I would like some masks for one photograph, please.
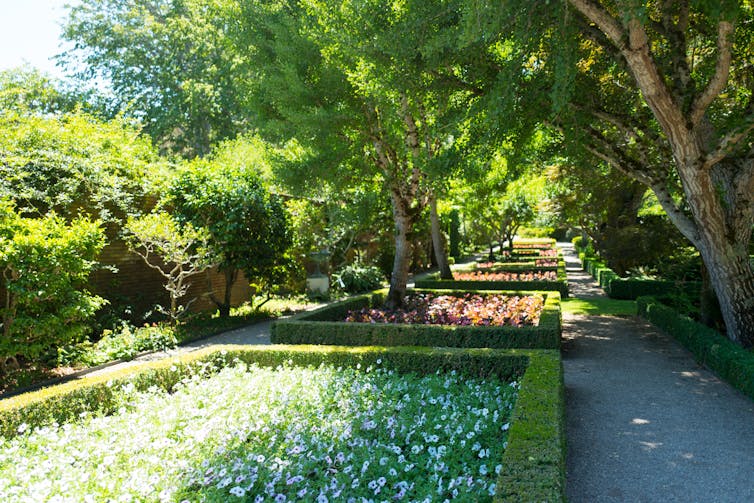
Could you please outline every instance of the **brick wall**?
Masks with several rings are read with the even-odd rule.
[[[165,307],[169,306],[169,296],[164,287],[164,280],[160,273],[147,266],[142,258],[128,249],[122,240],[111,237],[108,244],[101,253],[99,259],[101,265],[117,268],[117,273],[107,269],[96,270],[91,276],[90,287],[93,292],[109,300],[112,304],[123,303],[132,307],[135,319],[153,308],[156,303]],[[193,298],[197,298],[190,306],[190,311],[195,312],[215,309],[215,305],[209,297],[210,285],[216,296],[221,299],[224,295],[225,281],[224,275],[212,270],[209,274],[203,273],[189,279],[191,286],[187,295],[180,300],[182,304]],[[238,305],[249,299],[251,292],[248,281],[240,274],[232,289],[232,304]]]

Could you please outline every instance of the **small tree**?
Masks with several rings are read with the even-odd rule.
[[[132,251],[142,257],[148,266],[160,273],[165,280],[165,287],[170,297],[170,306],[168,310],[158,305],[158,310],[169,317],[173,323],[177,323],[196,298],[191,299],[183,305],[179,305],[179,300],[186,295],[191,285],[188,279],[207,270],[214,265],[208,247],[208,236],[206,232],[187,223],[182,227],[166,212],[156,212],[137,218],[129,218],[126,225],[126,242]]]
[[[69,224],[53,212],[40,219],[23,218],[16,213],[13,204],[3,200],[0,204],[0,267],[5,294],[0,312],[2,319],[2,337],[0,341],[0,370],[4,371],[7,364],[18,365],[16,358],[20,356],[30,359],[38,359],[53,349],[75,342],[86,334],[89,329],[88,321],[105,302],[102,298],[90,294],[83,287],[105,242],[104,234],[98,223],[80,217]]]
[[[206,230],[213,260],[226,277],[226,287],[223,299],[219,299],[210,291],[210,295],[223,317],[230,313],[231,289],[241,270],[258,291],[265,291],[269,295],[273,287],[283,281],[289,259],[287,253],[292,244],[292,239],[288,214],[282,202],[265,188],[257,174],[250,169],[219,165],[209,161],[198,161],[177,177],[170,187],[170,199],[180,221]]]

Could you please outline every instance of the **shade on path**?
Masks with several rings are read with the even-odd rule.
[[[564,321],[564,341],[563,360],[565,376],[568,454],[567,459],[567,494],[570,502],[754,502],[754,402],[696,364],[692,355],[673,340],[639,317],[565,316]],[[562,244],[566,258],[568,279],[576,298],[605,295],[582,269],[570,244]]]

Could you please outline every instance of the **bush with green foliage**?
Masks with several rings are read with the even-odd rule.
[[[26,216],[38,216],[54,210],[57,214],[70,220],[83,213],[106,222],[125,220],[125,216],[146,207],[151,194],[156,193],[160,178],[164,177],[167,163],[159,158],[149,139],[142,136],[134,125],[121,118],[106,122],[82,113],[70,113],[53,116],[26,115],[9,112],[0,114],[0,196],[14,201],[19,212]]]
[[[707,366],[720,377],[754,400],[754,352],[743,348],[728,339],[715,330],[699,323],[677,312],[672,308],[663,304],[656,298],[645,296],[637,299],[638,313],[669,334],[694,354],[697,361]]]
[[[73,365],[89,367],[120,359],[131,359],[139,353],[147,351],[159,351],[173,348],[177,345],[176,328],[169,324],[157,324],[134,327],[125,323],[118,331],[104,330],[101,339],[94,343],[88,341],[72,346],[59,349],[58,363],[66,365]]]
[[[284,281],[291,263],[288,251],[292,244],[292,237],[288,213],[281,200],[269,192],[256,172],[250,167],[238,167],[210,159],[197,161],[180,173],[169,186],[169,203],[173,206],[178,222],[207,230],[209,247],[215,263],[226,278],[224,299],[219,299],[212,294],[211,298],[217,305],[222,316],[228,316],[230,311],[231,289],[238,275],[238,271],[242,271],[258,292],[271,294],[273,287]]]
[[[4,295],[2,313],[3,330],[0,339],[0,369],[4,368],[6,361],[16,363],[18,355],[33,361],[48,356],[58,348],[81,340],[90,329],[90,321],[97,310],[105,301],[101,298],[90,294],[84,287],[90,273],[95,266],[97,257],[106,241],[99,223],[81,217],[67,224],[64,219],[52,213],[40,219],[23,218],[16,213],[12,202],[0,201],[0,266]]]
[[[358,293],[380,289],[385,278],[383,272],[379,267],[357,263],[344,266],[334,273],[333,277],[334,283],[340,290],[349,293]]]

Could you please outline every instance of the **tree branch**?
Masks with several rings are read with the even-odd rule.
[[[707,109],[715,98],[720,94],[727,84],[732,60],[731,48],[732,42],[733,24],[728,21],[719,21],[718,26],[717,49],[717,59],[715,72],[704,91],[695,99],[692,105],[690,115],[691,124],[695,127],[699,124]]]
[[[744,126],[731,131],[722,138],[716,150],[710,154],[706,156],[703,165],[703,169],[709,169],[723,159],[739,145],[742,140],[749,136],[754,127],[754,116],[748,117]]]

